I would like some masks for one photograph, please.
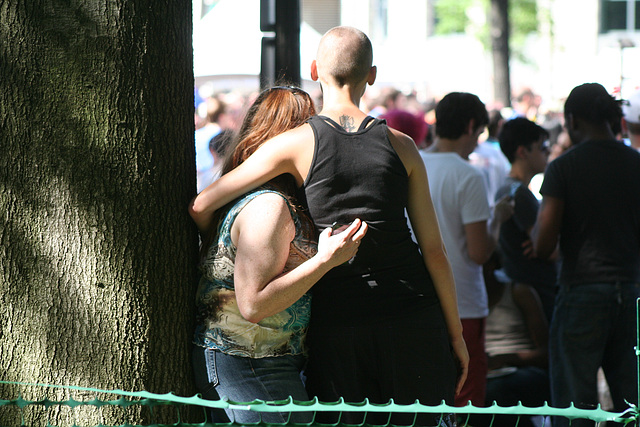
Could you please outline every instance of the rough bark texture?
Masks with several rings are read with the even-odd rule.
[[[505,107],[511,106],[511,97],[510,78],[509,59],[510,55],[509,46],[509,0],[491,0],[489,22],[494,74],[494,101],[501,103]]]
[[[0,280],[0,380],[86,386],[106,389],[143,390],[193,395],[189,350],[193,313],[192,304],[196,279],[197,235],[185,209],[195,190],[193,127],[193,86],[190,0],[0,0]],[[78,425],[111,424],[144,422],[146,411],[84,409],[72,415]],[[0,399],[12,399],[20,392],[25,399],[59,398],[65,394],[40,388],[0,387]],[[62,416],[69,411],[26,409],[28,425]],[[0,406],[0,425],[14,425],[15,411]],[[96,397],[72,393],[79,400]]]

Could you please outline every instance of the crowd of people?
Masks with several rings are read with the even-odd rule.
[[[310,76],[321,84],[321,94],[308,94],[295,86],[275,86],[249,98],[246,113],[239,103],[216,96],[206,101],[207,116],[196,122],[197,194],[188,209],[201,233],[202,254],[193,363],[198,387],[205,398],[242,402],[283,399],[385,403],[438,405],[523,405],[594,408],[598,403],[597,371],[605,372],[615,412],[637,401],[635,302],[640,290],[640,92],[621,103],[596,82],[576,86],[566,99],[563,114],[541,114],[539,97],[528,88],[517,95],[510,110],[488,107],[474,94],[455,91],[428,105],[393,89],[382,90],[376,100],[365,98],[365,90],[377,80],[371,44],[365,33],[350,27],[337,27],[324,34]],[[454,421],[421,414],[347,413],[317,413],[316,422],[360,424],[432,425]],[[312,413],[260,413],[231,409],[211,416],[244,423],[310,422]],[[474,425],[514,425],[514,417],[506,415],[493,419],[473,418]],[[557,416],[556,426],[568,425],[569,419]],[[541,422],[525,416],[524,426]]]

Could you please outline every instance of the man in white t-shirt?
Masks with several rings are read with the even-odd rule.
[[[454,92],[445,96],[436,107],[435,141],[429,148],[421,153],[426,166],[430,188],[447,253],[451,263],[456,284],[459,310],[463,325],[463,334],[470,354],[469,375],[461,393],[456,398],[456,406],[464,406],[470,401],[477,406],[484,406],[487,366],[487,360],[484,347],[484,331],[485,319],[488,314],[488,301],[481,266],[489,259],[495,248],[500,224],[512,214],[512,208],[507,201],[500,201],[495,208],[496,215],[492,216],[486,194],[484,179],[480,171],[468,163],[468,156],[476,149],[478,138],[489,121],[485,105],[474,94]]]

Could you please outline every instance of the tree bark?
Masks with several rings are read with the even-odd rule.
[[[181,394],[194,394],[189,354],[193,322],[193,298],[196,283],[197,233],[187,214],[187,203],[195,193],[191,0],[0,0],[0,241],[0,380],[14,381]],[[44,419],[61,419],[81,425],[147,422],[147,409],[84,408],[73,413],[55,408],[26,410],[28,426]],[[0,387],[0,399],[13,399],[19,393],[28,400],[68,398],[43,388]],[[12,425],[14,414],[0,406],[0,425]],[[175,422],[175,415],[165,411],[156,422]],[[81,400],[96,398],[72,392],[71,397]]]
[[[491,45],[494,75],[494,100],[506,107],[511,107],[511,95],[509,63],[510,52],[509,47],[509,38],[510,34],[509,21],[509,0],[491,0],[489,17]]]

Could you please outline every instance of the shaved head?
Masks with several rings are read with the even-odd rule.
[[[329,30],[322,38],[318,48],[316,60],[319,76],[335,83],[339,86],[351,85],[359,83],[366,79],[372,67],[373,52],[370,40],[363,32],[352,27],[340,26]]]

